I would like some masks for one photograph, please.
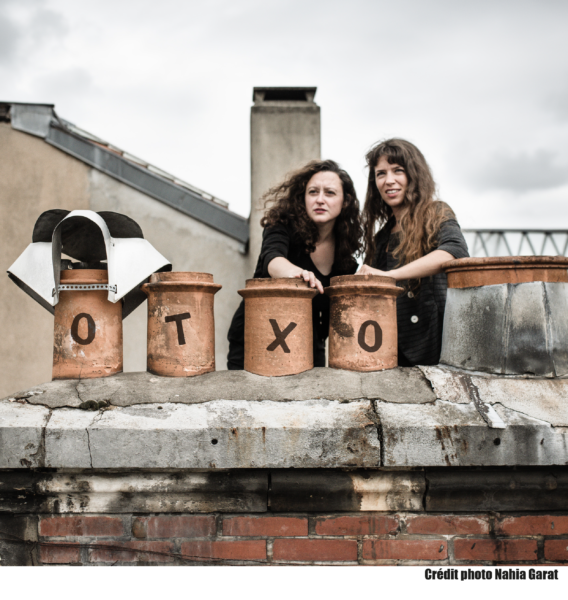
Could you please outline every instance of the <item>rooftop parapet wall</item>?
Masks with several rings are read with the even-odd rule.
[[[217,372],[190,379],[164,378],[147,373],[122,374],[102,379],[51,382],[0,401],[0,468],[162,469],[341,468],[377,468],[564,465],[568,463],[568,383],[567,379],[499,376],[468,372],[445,367],[420,367],[365,373],[319,368],[295,376],[270,378],[243,372]]]
[[[548,564],[568,561],[567,534],[568,467],[370,470],[366,469],[261,469],[200,471],[172,469],[155,470],[29,469],[2,470],[0,481],[0,561],[1,565],[48,564],[251,564],[251,559],[264,564],[294,563],[303,564],[481,564]]]

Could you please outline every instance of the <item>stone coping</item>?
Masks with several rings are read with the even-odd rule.
[[[19,468],[144,469],[377,468],[562,465],[568,464],[568,379],[494,376],[441,367],[399,368],[370,374],[321,368],[294,376],[266,378],[245,372],[223,371],[192,378],[165,378],[146,373],[128,373],[101,379],[54,381],[0,400],[0,469]]]
[[[114,406],[124,407],[139,404],[174,403],[193,404],[221,400],[272,401],[276,402],[303,401],[323,398],[342,402],[358,400],[362,398],[377,399],[388,402],[418,403],[433,402],[436,398],[429,381],[418,368],[402,368],[366,373],[325,368],[315,368],[297,375],[276,377],[266,377],[243,371],[218,371],[194,377],[163,377],[146,372],[122,373],[105,378],[53,381],[10,396],[25,400],[30,404],[40,404],[50,408],[78,408],[85,403],[105,401]]]

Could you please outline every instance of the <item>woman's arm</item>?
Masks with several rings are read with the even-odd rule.
[[[417,279],[437,274],[442,271],[441,265],[455,258],[454,256],[445,250],[434,250],[428,254],[399,268],[388,271],[383,271],[371,267],[367,265],[363,265],[357,274],[369,274],[383,276],[392,277],[396,280]]]
[[[268,265],[268,272],[272,278],[298,278],[302,279],[309,284],[311,288],[316,288],[320,293],[324,293],[323,287],[320,281],[315,276],[313,272],[302,269],[294,265],[284,257],[276,257],[271,260]]]

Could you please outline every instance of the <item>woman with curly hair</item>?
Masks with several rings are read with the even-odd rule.
[[[325,343],[329,329],[329,298],[323,294],[324,288],[329,286],[331,277],[355,273],[357,269],[356,255],[360,253],[362,232],[359,213],[359,204],[351,177],[336,162],[328,160],[310,162],[301,169],[289,175],[286,180],[269,190],[264,197],[266,205],[270,205],[261,221],[264,230],[261,250],[253,278],[281,278],[294,277],[302,279],[320,293],[313,299],[312,308],[314,343],[314,366],[325,366]],[[244,300],[235,313],[228,334],[229,343],[228,370],[244,369]]]
[[[440,358],[443,320],[447,289],[446,275],[442,271],[442,265],[451,259],[469,257],[467,246],[454,213],[448,205],[435,199],[435,184],[429,167],[422,153],[410,142],[400,139],[389,139],[374,146],[365,156],[369,170],[367,193],[363,214],[365,237],[365,263],[359,273],[394,277],[406,291],[397,298],[398,360],[400,366],[427,365],[437,364]]]

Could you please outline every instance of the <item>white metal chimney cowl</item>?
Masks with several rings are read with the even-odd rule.
[[[132,219],[124,215],[108,211],[98,213],[90,210],[73,210],[54,209],[42,213],[35,224],[31,243],[11,266],[8,270],[9,277],[23,290],[52,314],[59,299],[61,269],[88,268],[108,269],[108,300],[113,303],[123,300],[122,317],[126,317],[147,298],[139,289],[154,272],[171,270],[172,264],[163,256],[144,238],[140,226]],[[74,263],[68,260],[61,260],[62,253],[80,262]]]

